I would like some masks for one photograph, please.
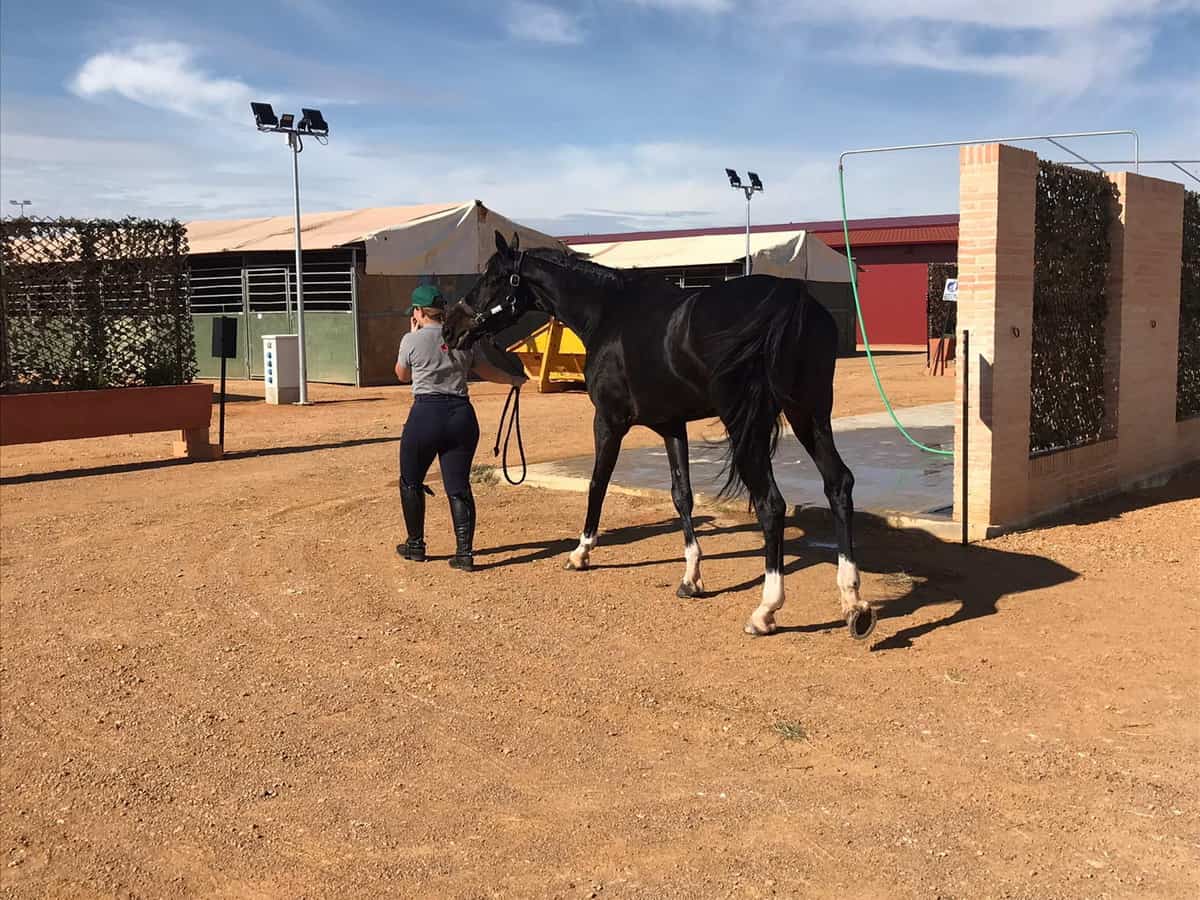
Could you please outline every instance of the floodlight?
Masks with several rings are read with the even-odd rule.
[[[763,184],[758,174],[754,172],[747,172],[753,189],[757,191],[763,191]]]
[[[725,171],[729,179],[731,187],[736,188],[741,188],[742,185],[740,177],[736,171],[727,167]]]
[[[279,122],[279,126],[284,129],[292,129],[294,122],[294,115],[290,113],[285,113],[280,116]]]
[[[307,132],[314,135],[327,135],[329,131],[329,127],[319,110],[302,108],[302,117],[297,129],[303,132]]]
[[[279,122],[275,114],[270,103],[251,102],[251,108],[254,115],[257,127],[262,129],[278,127]]]

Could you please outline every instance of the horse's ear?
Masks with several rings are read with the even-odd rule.
[[[510,252],[509,248],[502,234],[497,229],[495,232],[495,240],[497,251],[503,255],[508,255]]]
[[[514,233],[510,246],[510,250],[515,254],[519,249],[519,233],[515,232]]]

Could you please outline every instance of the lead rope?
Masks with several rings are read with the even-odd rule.
[[[508,428],[503,440],[503,456],[501,460],[501,467],[505,480],[511,485],[520,485],[526,479],[527,471],[526,457],[523,445],[520,422],[520,386],[513,386],[505,402],[497,432],[496,440],[493,450],[493,457],[499,456],[501,452],[501,434],[504,430],[506,416],[508,419]],[[518,450],[521,466],[521,477],[515,481],[509,474],[508,461],[508,450],[514,427],[516,431]],[[511,417],[507,417],[511,402],[512,412]]]

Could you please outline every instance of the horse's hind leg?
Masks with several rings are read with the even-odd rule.
[[[681,519],[684,537],[685,573],[676,594],[682,598],[696,597],[703,594],[704,589],[700,569],[701,553],[692,522],[693,496],[690,478],[686,423],[678,422],[657,430],[664,439],[671,472],[671,492],[675,507]]]
[[[783,574],[783,542],[786,505],[774,479],[769,456],[740,468],[741,479],[748,488],[764,534],[765,552],[765,570],[763,592],[761,602],[751,615],[744,628],[746,633],[755,636],[771,634],[776,630],[775,615],[785,602]]]
[[[856,563],[853,539],[853,475],[840,456],[835,446],[829,414],[805,415],[788,410],[788,418],[797,437],[815,463],[823,479],[824,490],[830,505],[839,549],[837,581],[842,613],[854,639],[866,639],[875,628],[876,614],[861,597],[859,569]]]
[[[594,419],[595,454],[593,472],[589,486],[587,510],[584,527],[577,547],[569,556],[565,568],[575,570],[584,570],[588,568],[591,552],[597,542],[598,528],[603,504],[611,476],[618,458],[622,442],[627,431],[608,423],[597,414]]]

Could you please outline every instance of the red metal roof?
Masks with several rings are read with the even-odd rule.
[[[938,243],[956,243],[958,238],[958,214],[944,215],[876,218],[849,220],[852,246],[871,246]],[[559,236],[559,240],[569,244],[603,243],[712,235],[741,234],[745,231],[744,227],[723,227]],[[839,247],[844,245],[841,220],[824,220],[820,221],[783,223],[752,226],[753,233],[805,230],[818,236],[830,246]]]

